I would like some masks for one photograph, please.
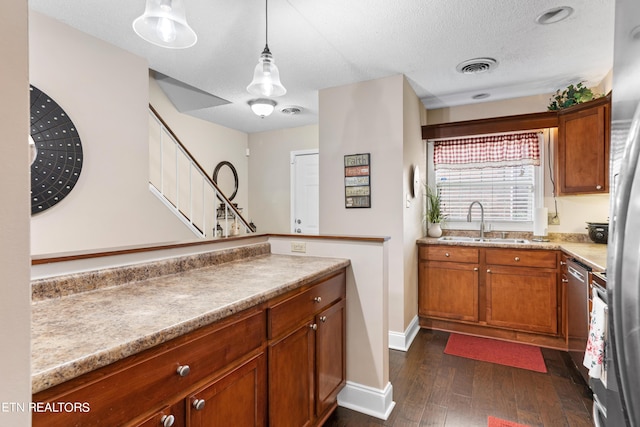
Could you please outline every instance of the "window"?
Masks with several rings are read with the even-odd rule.
[[[529,132],[527,133],[515,133],[468,138],[434,141],[433,160],[435,178],[433,187],[439,192],[449,228],[476,228],[481,215],[477,206],[473,208],[473,225],[467,222],[469,207],[474,200],[483,204],[485,223],[490,224],[493,229],[514,230],[531,230],[535,206],[542,205],[542,186],[543,172],[540,166],[542,133]]]
[[[474,201],[480,201],[484,208],[484,221],[517,222],[533,221],[534,197],[534,185],[535,181],[533,165],[516,166],[495,167],[479,169],[436,169],[436,189],[441,195],[443,207],[449,222],[466,221],[469,206]],[[479,213],[474,210],[474,216]]]

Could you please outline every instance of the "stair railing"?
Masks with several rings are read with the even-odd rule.
[[[244,218],[237,206],[230,201],[158,113],[153,106],[149,104],[150,154],[150,176],[149,189],[171,210],[199,237],[226,237],[255,232],[255,226]],[[215,207],[219,200],[219,206]]]

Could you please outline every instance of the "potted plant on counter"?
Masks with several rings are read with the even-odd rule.
[[[441,224],[445,223],[446,215],[442,212],[441,205],[441,198],[439,192],[434,192],[428,185],[426,186],[427,192],[427,212],[426,216],[427,226],[427,234],[431,237],[440,237],[442,234]]]

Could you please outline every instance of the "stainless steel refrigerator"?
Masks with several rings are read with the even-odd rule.
[[[611,205],[607,268],[607,295],[609,303],[609,331],[612,366],[608,368],[606,404],[606,426],[620,426],[640,427],[640,168],[639,164],[640,154],[640,0],[616,0],[616,10],[612,102],[611,163]]]

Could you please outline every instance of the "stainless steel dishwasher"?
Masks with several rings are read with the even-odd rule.
[[[567,341],[569,353],[576,366],[587,383],[588,381],[588,371],[583,365],[583,361],[588,337],[589,321],[589,307],[588,309],[590,274],[591,268],[574,259],[567,260],[567,324]]]

